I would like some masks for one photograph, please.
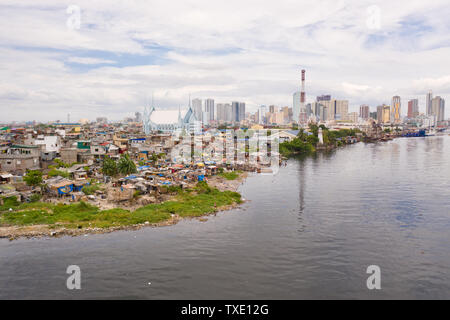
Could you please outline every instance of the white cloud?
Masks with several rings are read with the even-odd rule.
[[[66,60],[69,62],[81,64],[88,64],[86,65],[95,64],[115,64],[116,62],[112,60],[101,59],[97,58],[81,57],[71,57]]]
[[[388,103],[393,95],[399,94],[405,99],[425,94],[430,89],[450,100],[449,83],[450,30],[448,0],[438,0],[427,3],[419,0],[399,1],[335,1],[330,0],[312,1],[282,0],[274,2],[248,1],[136,1],[79,0],[75,2],[81,9],[81,30],[68,30],[66,5],[56,0],[31,0],[21,1],[3,0],[0,6],[0,109],[3,121],[29,119],[47,120],[64,119],[69,111],[73,117],[83,118],[104,115],[117,119],[133,112],[144,105],[153,91],[158,105],[175,108],[187,103],[189,92],[194,97],[214,97],[217,101],[242,100],[251,108],[259,104],[292,105],[292,92],[299,89],[299,70],[304,67],[307,71],[307,98],[311,99],[320,94],[330,93],[341,99],[349,99],[354,111],[359,104],[368,103],[373,107],[381,103]],[[367,8],[374,4],[380,8],[381,28],[375,31],[367,27]],[[68,62],[80,64],[80,69],[64,64]]]

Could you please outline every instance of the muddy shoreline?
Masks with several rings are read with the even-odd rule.
[[[138,230],[145,227],[162,227],[175,225],[180,221],[186,219],[196,219],[200,221],[207,221],[206,217],[212,215],[216,215],[218,212],[230,210],[239,206],[239,204],[235,203],[234,204],[221,207],[218,207],[216,211],[208,213],[198,217],[183,218],[176,214],[172,215],[172,217],[165,221],[157,223],[146,223],[134,225],[130,225],[104,228],[94,228],[68,229],[63,226],[47,225],[13,226],[8,226],[0,227],[0,239],[9,239],[10,241],[21,238],[32,238],[49,237],[78,236],[90,234],[99,234],[110,233],[116,231],[127,231]],[[210,178],[208,183],[211,187],[215,187],[221,191],[237,191],[239,187],[245,180],[248,174],[244,172],[236,180],[229,180],[216,176]],[[117,208],[124,208],[124,206],[119,206],[118,204]]]

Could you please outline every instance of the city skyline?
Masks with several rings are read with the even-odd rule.
[[[0,105],[3,121],[48,120],[49,116],[63,120],[69,112],[74,119],[107,115],[115,121],[142,109],[148,102],[151,91],[160,108],[176,108],[186,105],[189,92],[193,97],[214,98],[216,103],[245,102],[248,110],[255,111],[261,105],[292,106],[292,94],[300,89],[299,69],[307,69],[306,102],[311,102],[319,95],[330,94],[338,100],[349,100],[349,112],[358,111],[361,104],[368,104],[372,110],[382,103],[390,104],[391,97],[398,95],[403,100],[402,115],[406,115],[406,102],[418,98],[420,112],[425,113],[426,95],[429,89],[449,102],[450,96],[450,74],[444,67],[450,52],[446,1],[437,1],[432,4],[415,1],[393,3],[386,1],[367,2],[349,5],[342,1],[322,1],[322,6],[305,2],[259,5],[256,11],[253,3],[212,4],[205,2],[171,4],[139,5],[129,6],[118,4],[111,6],[106,2],[78,1],[75,8],[49,1],[25,1],[28,5],[6,0],[0,5],[1,30],[0,67]],[[75,21],[78,7],[80,20],[79,29]]]

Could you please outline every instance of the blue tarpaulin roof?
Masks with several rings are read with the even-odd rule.
[[[128,180],[135,179],[138,177],[134,175],[131,175],[124,178],[124,179]]]

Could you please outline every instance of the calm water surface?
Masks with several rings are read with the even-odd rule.
[[[450,136],[402,139],[380,144],[359,144],[345,147],[330,154],[292,160],[274,176],[251,175],[241,187],[243,198],[250,200],[240,208],[209,217],[207,222],[188,220],[171,227],[147,228],[136,231],[123,231],[102,235],[9,241],[0,239],[0,298],[121,298],[154,299],[217,299],[392,298],[420,299],[433,298],[450,299],[450,169],[448,159],[450,155]],[[74,264],[80,266],[82,274],[82,290],[66,290],[66,267]],[[369,291],[366,286],[366,267],[377,264],[381,269],[381,290]]]

